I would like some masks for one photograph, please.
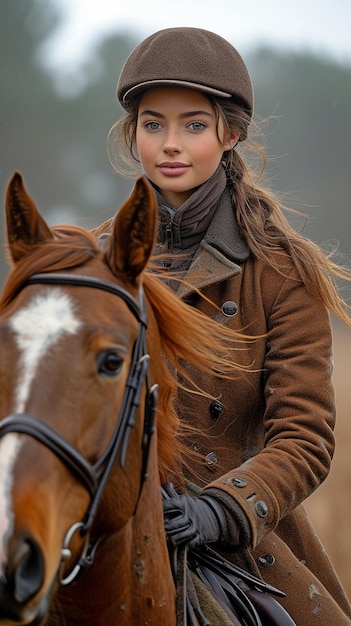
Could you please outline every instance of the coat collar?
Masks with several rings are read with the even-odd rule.
[[[207,231],[191,264],[185,278],[186,283],[181,283],[176,294],[183,298],[193,291],[190,285],[200,289],[206,286],[226,280],[239,273],[241,269],[239,264],[244,262],[250,255],[249,249],[241,234],[231,201],[229,190],[226,188],[220,199],[219,204]]]

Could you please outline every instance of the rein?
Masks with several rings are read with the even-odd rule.
[[[92,564],[99,540],[93,545],[89,544],[89,535],[100,500],[119,451],[120,466],[124,467],[130,434],[135,422],[135,414],[140,404],[142,389],[145,381],[146,387],[146,395],[142,444],[142,467],[139,494],[135,509],[137,509],[143,485],[147,477],[147,468],[157,403],[157,384],[150,387],[149,372],[149,356],[146,351],[146,338],[147,320],[144,293],[141,287],[139,292],[140,304],[124,289],[111,282],[88,276],[59,273],[40,273],[32,276],[25,282],[22,288],[34,284],[63,285],[95,288],[115,295],[123,300],[139,323],[139,331],[133,350],[131,366],[121,407],[114,431],[105,451],[101,457],[95,464],[91,464],[62,436],[58,432],[35,415],[28,413],[13,414],[0,421],[0,437],[11,432],[27,434],[39,441],[54,453],[82,483],[90,494],[90,503],[83,521],[75,523],[68,531],[64,540],[62,551],[62,561],[67,560],[71,555],[69,544],[74,533],[78,530],[86,539],[81,556],[70,575],[65,578],[60,577],[60,585],[69,585],[80,572]]]

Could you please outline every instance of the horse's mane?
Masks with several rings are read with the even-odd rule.
[[[42,272],[52,272],[61,271],[80,266],[92,259],[98,254],[99,250],[95,237],[88,231],[77,226],[69,225],[71,226],[56,226],[51,229],[54,236],[53,239],[48,240],[33,247],[30,253],[22,258],[13,268],[8,277],[1,295],[0,302],[0,312],[13,299],[26,281],[34,274]]]
[[[162,353],[159,364],[160,376],[157,429],[158,435],[158,457],[161,481],[166,480],[170,472],[177,472],[184,448],[179,435],[179,421],[175,407],[176,388],[182,387],[194,393],[206,394],[195,385],[186,367],[187,363],[209,374],[227,378],[238,377],[239,368],[228,354],[232,354],[244,337],[229,330],[183,302],[151,270],[145,270],[143,277],[145,294],[155,317],[161,341]],[[0,299],[0,311],[8,305],[31,275],[42,272],[57,272],[80,266],[99,255],[104,254],[99,248],[94,234],[77,226],[57,226],[52,228],[53,238],[35,246],[30,253],[15,265],[9,275]]]
[[[158,426],[159,448],[159,461],[161,477],[165,480],[169,471],[174,472],[180,479],[179,464],[186,463],[190,453],[198,456],[183,445],[183,436],[187,434],[191,428],[179,423],[174,401],[176,390],[181,388],[189,392],[213,398],[203,389],[197,386],[192,377],[188,365],[192,366],[191,371],[195,374],[194,368],[210,375],[228,379],[238,378],[247,368],[236,364],[234,359],[236,349],[245,349],[243,344],[254,337],[245,336],[226,328],[198,310],[186,304],[169,288],[165,285],[157,274],[145,271],[143,283],[146,296],[153,309],[161,339],[164,360],[168,365],[162,375],[163,391],[159,399],[159,417]]]

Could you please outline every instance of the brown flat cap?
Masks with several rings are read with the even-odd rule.
[[[122,69],[117,86],[117,97],[123,108],[127,110],[136,95],[150,87],[157,86],[177,85],[194,88],[209,94],[226,98],[231,98],[245,108],[250,117],[253,111],[253,89],[251,79],[246,65],[238,51],[226,40],[213,32],[202,29],[187,27],[179,27],[161,30],[148,37],[133,50],[127,59]]]

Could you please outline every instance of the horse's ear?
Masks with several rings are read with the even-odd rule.
[[[7,235],[10,253],[12,258],[15,263],[28,254],[33,246],[53,238],[50,228],[40,214],[33,200],[25,189],[22,177],[19,172],[15,172],[8,185],[6,195],[6,207]]]
[[[149,260],[153,247],[155,239],[156,215],[156,198],[150,184],[141,176],[137,181],[130,197],[120,209],[117,214],[110,242],[110,247],[106,253],[111,270],[116,274],[121,273],[125,275],[131,283],[135,283]]]

